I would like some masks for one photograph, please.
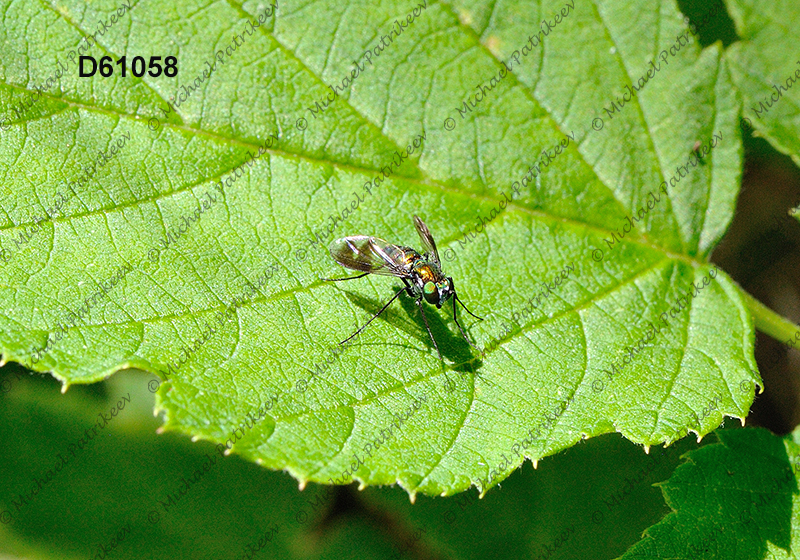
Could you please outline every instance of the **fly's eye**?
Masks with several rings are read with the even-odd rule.
[[[437,299],[434,303],[438,306],[444,303],[450,298],[452,294],[450,290],[447,282],[436,283],[437,289]]]
[[[428,303],[435,304],[439,301],[437,286],[432,282],[426,282],[423,288],[423,293],[424,297]]]

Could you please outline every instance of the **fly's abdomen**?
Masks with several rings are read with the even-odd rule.
[[[423,259],[415,250],[407,247],[398,247],[399,251],[394,255],[396,262],[399,262],[409,273],[414,270],[416,263]]]

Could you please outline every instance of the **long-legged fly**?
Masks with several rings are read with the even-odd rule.
[[[332,281],[352,280],[371,274],[391,276],[401,279],[405,284],[368,322],[339,344],[343,344],[360,333],[394,301],[404,290],[417,303],[430,338],[442,361],[441,353],[429,327],[424,311],[423,300],[440,309],[445,302],[452,297],[453,303],[453,318],[462,335],[469,345],[480,352],[471,342],[457,319],[456,312],[456,301],[475,319],[483,320],[465,306],[457,295],[452,277],[445,276],[441,269],[441,263],[435,242],[428,228],[418,216],[414,215],[413,220],[424,251],[422,255],[412,248],[396,245],[376,237],[360,235],[341,238],[333,241],[329,249],[331,255],[336,262],[349,269],[364,272],[357,276],[323,280]]]

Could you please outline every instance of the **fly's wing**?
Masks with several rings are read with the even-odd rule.
[[[329,247],[330,254],[335,261],[345,267],[353,270],[380,275],[403,277],[408,275],[401,266],[402,262],[397,259],[404,254],[401,248],[378,238],[360,235],[346,237],[334,240]]]
[[[438,267],[442,267],[435,242],[429,230],[426,225],[418,216],[414,215],[413,218],[415,227],[419,235],[423,249],[428,259],[433,261]]]
[[[382,239],[370,237],[369,242],[372,252],[377,255],[385,262],[390,274],[399,277],[409,277],[410,273],[409,269],[409,265],[415,256],[418,258],[417,252],[412,249],[388,243]]]

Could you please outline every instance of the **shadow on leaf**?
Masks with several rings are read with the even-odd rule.
[[[425,316],[448,369],[464,373],[475,373],[482,363],[477,352],[464,340],[455,324],[450,327],[442,317],[442,313],[447,312],[452,323],[452,305],[449,300],[441,310],[424,302]],[[406,294],[402,294],[397,298],[405,313],[405,318],[393,302],[375,321],[381,320],[419,340],[431,351],[435,354],[435,350],[416,302]],[[381,302],[361,296],[345,290],[345,294],[351,302],[373,316],[382,308],[391,296],[387,296],[386,301]],[[468,327],[460,316],[459,321],[469,336]],[[396,293],[403,287],[395,284],[392,288],[392,293]],[[454,363],[459,365],[454,367]]]

